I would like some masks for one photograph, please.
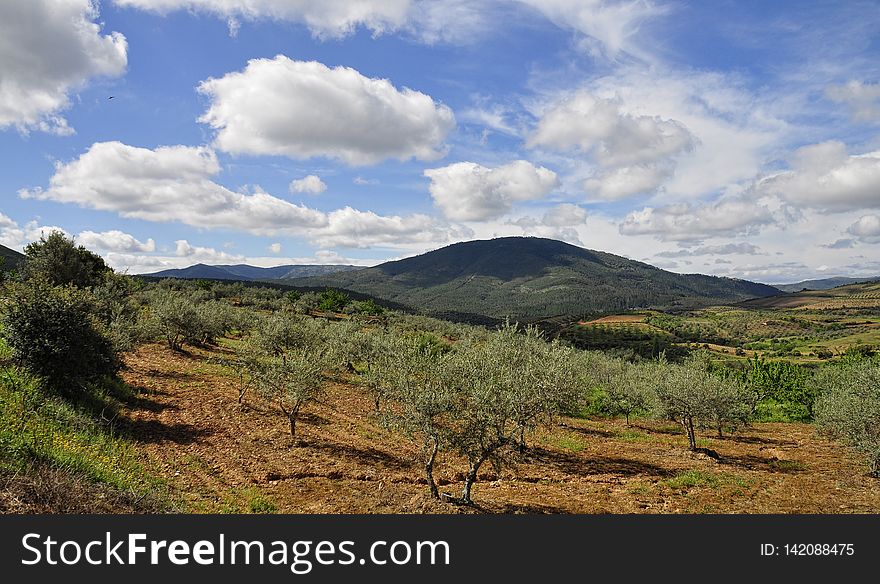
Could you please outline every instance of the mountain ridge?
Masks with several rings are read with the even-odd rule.
[[[210,265],[202,263],[198,263],[188,267],[164,270],[157,272],[138,275],[143,277],[164,278],[228,280],[247,281],[269,281],[312,276],[319,276],[342,271],[359,269],[359,266],[345,265],[315,264],[294,264],[277,266],[265,268],[241,264]]]
[[[504,237],[458,243],[409,258],[388,262],[369,268],[317,277],[286,279],[286,283],[297,286],[340,288],[395,302],[429,314],[441,316],[447,313],[468,314],[492,317],[538,318],[551,316],[643,308],[668,308],[698,306],[782,294],[781,290],[769,285],[729,278],[696,274],[675,274],[650,265],[604,252],[586,249],[555,240],[532,237]]]

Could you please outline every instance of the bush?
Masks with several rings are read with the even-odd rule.
[[[4,335],[16,361],[25,369],[44,378],[49,387],[56,391],[73,395],[79,393],[85,383],[94,378],[116,372],[118,364],[112,341],[97,318],[94,300],[89,293],[71,286],[54,286],[46,279],[34,279],[21,283],[10,284],[7,290],[9,304],[3,316]]]
[[[816,405],[816,422],[835,436],[845,441],[868,459],[871,472],[874,476],[880,476],[880,363],[876,360],[856,360],[852,359],[836,367],[828,367],[817,373],[812,382],[819,395]]]
[[[330,287],[319,295],[317,308],[322,311],[335,312],[340,312],[349,304],[351,300],[349,296]]]
[[[78,287],[89,287],[102,284],[104,275],[111,270],[101,257],[91,252],[82,246],[76,246],[74,241],[59,231],[54,231],[48,236],[41,236],[39,240],[28,245],[25,249],[26,259],[24,265],[25,277],[31,279],[43,279],[55,285],[64,285],[71,284]]]
[[[196,308],[190,300],[181,294],[167,289],[157,289],[150,299],[150,315],[158,333],[172,350],[180,351],[184,342],[198,338],[203,329],[201,316]]]

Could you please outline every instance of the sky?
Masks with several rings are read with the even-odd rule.
[[[880,275],[880,1],[451,0],[0,0],[0,244],[17,249],[59,228],[124,272],[143,273],[198,263],[271,265],[307,263],[373,265],[462,241],[516,235],[547,237],[636,259],[679,273],[705,273],[777,284],[833,276]]]

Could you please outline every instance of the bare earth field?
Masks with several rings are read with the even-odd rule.
[[[406,438],[382,428],[372,416],[372,402],[363,390],[343,380],[330,383],[324,404],[311,405],[298,423],[298,440],[290,439],[286,418],[272,406],[250,394],[238,405],[238,376],[213,359],[230,355],[223,349],[178,354],[156,344],[143,346],[128,357],[123,379],[143,391],[140,400],[124,413],[126,429],[153,467],[170,485],[188,512],[393,513],[863,513],[880,513],[880,481],[867,476],[866,467],[844,448],[817,435],[813,426],[802,424],[757,424],[721,441],[702,433],[699,445],[719,452],[721,461],[687,451],[685,437],[675,425],[638,420],[628,428],[623,421],[563,419],[552,429],[532,437],[527,451],[499,473],[486,464],[474,489],[475,510],[438,502],[428,498],[417,447]],[[459,493],[465,462],[448,456],[440,458],[436,472],[442,491]]]

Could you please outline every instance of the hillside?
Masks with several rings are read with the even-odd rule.
[[[785,292],[800,292],[804,290],[826,290],[849,284],[856,284],[880,280],[880,276],[863,278],[835,277],[813,280],[808,280],[790,284],[775,285],[775,287]]]
[[[301,278],[289,282],[298,286],[329,286],[366,294],[398,303],[429,314],[466,319],[470,316],[537,318],[563,314],[572,315],[646,307],[664,308],[705,305],[780,294],[779,290],[771,286],[746,281],[695,274],[681,275],[608,253],[588,250],[555,240],[526,237],[508,237],[455,244],[411,258],[385,263],[375,267],[321,277]]]
[[[865,309],[880,308],[880,281],[849,284],[826,290],[810,290],[773,297],[752,299],[741,303],[744,308],[794,308],[810,310],[825,310],[849,308]]]
[[[285,265],[267,268],[257,267],[244,264],[230,265],[208,265],[200,263],[186,268],[166,270],[142,275],[148,277],[191,279],[207,279],[249,281],[257,281],[285,279],[327,275],[342,271],[359,269],[357,266],[345,265]]]
[[[23,254],[7,247],[0,245],[0,264],[0,270],[7,270],[12,269],[26,257]]]

